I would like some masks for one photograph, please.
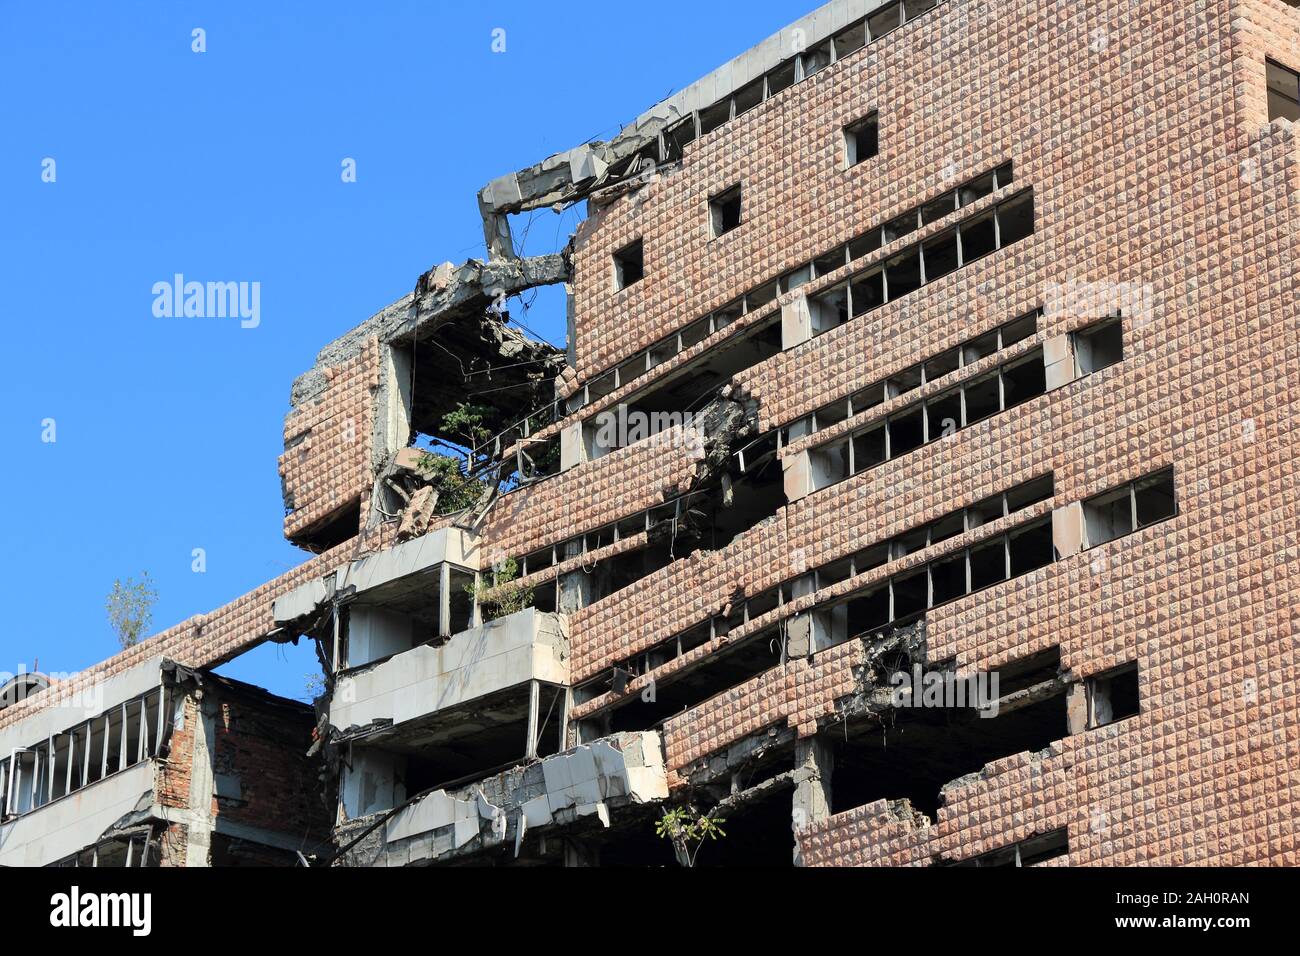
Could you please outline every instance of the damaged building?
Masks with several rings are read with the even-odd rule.
[[[1298,864],[1296,679],[1298,547],[1296,229],[1300,214],[1300,9],[1285,0],[1062,4],[1044,0],[833,0],[630,122],[612,141],[590,142],[490,182],[479,192],[486,256],[430,269],[407,295],[326,346],[292,388],[280,462],[286,538],[309,554],[302,565],[222,608],[178,624],[99,666],[0,709],[0,863],[625,866]],[[314,643],[326,682],[313,713],[217,676],[212,670],[266,641]],[[539,257],[516,252],[513,217],[577,206],[586,214],[563,246]],[[536,340],[517,323],[520,296],[546,285],[567,291],[567,349]],[[70,702],[90,694],[103,706],[70,719]]]

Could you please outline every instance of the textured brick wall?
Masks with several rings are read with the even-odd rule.
[[[761,402],[764,426],[780,424],[1038,306],[1046,306],[1040,340],[1106,315],[1125,297],[1119,288],[1090,307],[1061,306],[1054,286],[1135,283],[1148,308],[1126,301],[1124,363],[801,501],[721,551],[670,567],[574,616],[575,677],[582,679],[719,611],[736,588],[749,594],[1017,482],[1052,470],[1058,504],[1082,499],[1168,465],[1176,467],[1179,518],[944,607],[928,616],[932,657],[983,671],[1059,644],[1064,666],[1085,677],[1135,658],[1141,667],[1141,717],[1063,740],[1049,758],[1011,757],[954,791],[930,828],[895,818],[882,803],[836,817],[813,835],[814,862],[928,862],[937,854],[966,858],[1063,825],[1069,828],[1071,863],[1296,863],[1300,735],[1286,701],[1298,675],[1295,595],[1300,527],[1296,490],[1297,334],[1295,237],[1300,214],[1300,149],[1294,127],[1264,122],[1263,56],[1295,63],[1300,12],[1274,0],[1079,5],[1019,0],[996,6],[957,0],[687,148],[686,164],[587,227],[576,255],[579,377],[586,378],[765,280],[1001,161],[1015,161],[1017,188],[1035,188],[1036,235],[740,376]],[[669,762],[677,769],[754,729],[829,711],[846,668],[817,660],[822,676],[803,686],[781,671],[768,673],[668,723]],[[881,157],[847,173],[836,166],[838,126],[874,108],[882,115]],[[707,238],[706,196],[743,180],[747,223],[719,241]],[[623,294],[609,291],[609,254],[637,235],[646,241],[647,279]]]
[[[374,402],[381,375],[380,343],[372,337],[354,359],[324,370],[328,383],[323,396],[297,409],[285,421],[284,435],[286,450],[279,458],[279,471],[287,497],[295,509],[285,518],[284,533],[289,540],[298,540],[306,532],[343,509],[368,499],[373,481]]]

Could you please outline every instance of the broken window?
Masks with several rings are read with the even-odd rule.
[[[1081,376],[1100,371],[1118,363],[1123,360],[1123,344],[1122,321],[1116,320],[1075,333],[1074,340],[1077,371]]]
[[[889,454],[891,459],[911,451],[923,445],[925,440],[923,415],[920,406],[890,417],[888,422]]]
[[[967,530],[973,530],[991,523],[1004,517],[1007,513],[1005,504],[1006,500],[1003,495],[996,495],[978,502],[967,510]]]
[[[835,35],[833,39],[835,50],[836,60],[842,59],[849,54],[863,48],[867,41],[867,34],[865,21],[859,21]]]
[[[887,380],[886,386],[888,397],[894,398],[920,388],[923,382],[923,370],[921,365],[916,365],[908,368]]]
[[[884,287],[884,275],[883,270],[877,268],[855,278],[851,283],[852,291],[852,309],[854,317],[861,315],[883,304],[885,300]]]
[[[1041,351],[1035,351],[1022,360],[1006,367],[1003,372],[1003,384],[1004,408],[1010,409],[1046,392],[1046,374]]]
[[[880,424],[853,437],[854,451],[854,461],[855,473],[882,463],[886,460],[886,445],[885,426]]]
[[[923,568],[917,572],[901,576],[892,582],[893,620],[898,621],[923,613],[929,607],[929,589],[927,568]]]
[[[1300,122],[1300,74],[1270,59],[1266,61],[1269,120],[1285,119],[1295,122]]]
[[[923,247],[925,276],[925,282],[932,282],[955,271],[959,266],[957,234],[955,230],[948,230],[925,242]]]
[[[1140,711],[1138,666],[1135,661],[1116,669],[1089,679],[1086,683],[1087,729],[1094,729],[1138,715]]]
[[[755,311],[775,301],[779,294],[778,283],[774,280],[750,292],[746,297],[747,308],[750,312]]]
[[[1036,310],[1004,326],[1001,331],[1001,348],[1007,348],[1036,334],[1039,311]]]
[[[912,210],[883,225],[883,242],[887,245],[915,231],[918,227],[919,211]]]
[[[793,291],[812,281],[812,265],[809,263],[793,270],[780,278],[780,287],[782,292],[788,292]]]
[[[995,190],[995,174],[990,172],[961,187],[958,191],[958,200],[960,205],[964,207],[973,203],[984,197],[992,194]]]
[[[736,185],[712,198],[709,203],[712,232],[715,238],[738,228],[742,220],[742,186]]]
[[[1083,507],[1088,546],[1095,547],[1129,534],[1136,530],[1175,517],[1177,509],[1173,470],[1170,469],[1097,496],[1084,502]]]
[[[30,812],[157,754],[164,733],[160,713],[162,690],[156,690],[116,706],[99,716],[23,749],[15,750],[3,764],[0,773],[3,783],[0,793],[0,817]]]
[[[963,596],[968,592],[967,571],[967,563],[964,553],[956,557],[935,563],[931,567],[931,575],[933,602],[936,606]]]
[[[727,98],[700,111],[699,116],[700,136],[707,135],[719,128],[731,119],[731,99]]]
[[[980,379],[964,388],[965,402],[965,425],[974,424],[1001,411],[1001,396],[999,376],[991,375]]]
[[[832,61],[833,54],[831,41],[827,40],[812,49],[801,54],[801,60],[803,71],[803,76],[807,78],[812,76],[829,66]]]
[[[955,211],[957,207],[957,192],[948,192],[938,198],[927,203],[921,208],[922,223],[927,225],[945,217]]]
[[[959,226],[961,254],[963,264],[972,262],[995,251],[997,247],[997,233],[994,215],[991,211],[980,215],[973,220]]]
[[[839,442],[814,450],[810,455],[812,487],[817,490],[838,482],[848,477],[848,442]]]
[[[637,240],[614,254],[616,289],[622,290],[640,281],[644,276],[643,240]]]
[[[682,350],[686,351],[708,338],[713,333],[709,318],[696,321],[684,328],[679,336]]]
[[[955,391],[926,402],[927,427],[929,440],[933,441],[955,433],[962,425],[962,400],[960,391]]]
[[[999,248],[1005,247],[1033,234],[1034,230],[1034,199],[1032,191],[1027,191],[999,205],[997,211],[999,238]]]
[[[918,246],[912,246],[899,255],[889,260],[886,265],[886,296],[891,301],[915,291],[922,286],[920,255]]]
[[[970,553],[970,571],[971,591],[977,591],[1007,580],[1008,574],[1005,541],[1000,538],[972,549]]]
[[[841,247],[831,253],[816,259],[813,264],[816,277],[820,278],[835,272],[846,264],[845,247]]]
[[[879,150],[879,115],[874,111],[866,117],[844,128],[846,165],[850,168],[876,156]]]
[[[796,61],[792,58],[769,72],[767,76],[767,88],[769,97],[783,91],[793,85],[796,80]]]
[[[809,299],[809,306],[812,331],[814,335],[823,333],[847,322],[849,317],[849,286],[840,285]]]
[[[734,116],[738,117],[760,105],[764,99],[765,80],[761,78],[739,89],[734,95]]]
[[[1051,519],[1046,519],[1010,534],[1008,548],[1010,567],[1010,575],[1014,577],[1026,574],[1053,563],[1055,556],[1053,541]]]
[[[697,134],[695,116],[691,114],[664,132],[665,161],[674,162],[682,158],[685,147],[695,140]]]
[[[901,25],[902,20],[901,13],[901,4],[896,1],[868,16],[867,23],[872,40],[879,39]]]
[[[1069,854],[1068,829],[1062,828],[1046,834],[1034,836],[1013,845],[952,864],[956,867],[973,868],[1004,868],[1032,866]]]
[[[1135,482],[1134,491],[1135,512],[1137,527],[1141,529],[1176,516],[1177,511],[1175,494],[1173,470],[1171,469],[1156,475]]]
[[[877,227],[851,241],[848,246],[850,259],[855,260],[862,258],[871,253],[879,250],[881,246],[882,234],[881,229]]]
[[[924,368],[926,383],[935,381],[952,372],[956,371],[961,365],[961,355],[959,349],[953,349],[925,362]]]

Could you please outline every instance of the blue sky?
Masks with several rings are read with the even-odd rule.
[[[281,538],[283,512],[276,466],[290,386],[324,344],[412,289],[419,274],[439,262],[484,255],[475,194],[486,181],[594,137],[607,137],[637,114],[813,8],[813,0],[641,4],[501,2],[226,2],[31,3],[0,0],[0,258],[5,366],[0,379],[0,432],[3,448],[5,626],[0,631],[0,670],[76,671],[117,651],[103,605],[114,578],[150,573],[159,591],[152,632],[220,606],[308,558]],[[152,286],[179,272],[191,279],[261,283],[261,323],[246,330],[234,319],[154,318]],[[296,697],[316,659],[305,641],[297,648],[263,647],[222,671]],[[525,321],[558,344],[563,337],[563,297],[541,298]],[[533,232],[541,248],[552,245],[558,223],[547,213]],[[357,182],[341,182],[343,159],[356,160]],[[493,29],[505,29],[506,53],[492,52]],[[191,570],[195,548],[206,551],[206,573]],[[206,53],[192,51],[194,28],[205,30]],[[42,182],[45,159],[54,159],[54,182]],[[42,441],[46,419],[54,419],[55,442]]]

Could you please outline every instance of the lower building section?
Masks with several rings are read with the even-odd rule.
[[[242,683],[155,657],[105,681],[73,706],[50,710],[4,731],[9,756],[0,763],[4,808],[0,831],[0,866],[184,866],[295,865],[321,851],[329,836],[329,807],[324,800],[317,763],[307,757],[315,722],[311,709]]]
[[[480,864],[593,864],[599,861],[601,846],[617,843],[625,851],[628,843],[653,850],[655,810],[669,795],[659,735],[654,733],[619,734],[452,790],[440,789],[418,795],[392,811],[348,821],[334,832],[341,864],[349,866],[401,866],[456,862]]]

